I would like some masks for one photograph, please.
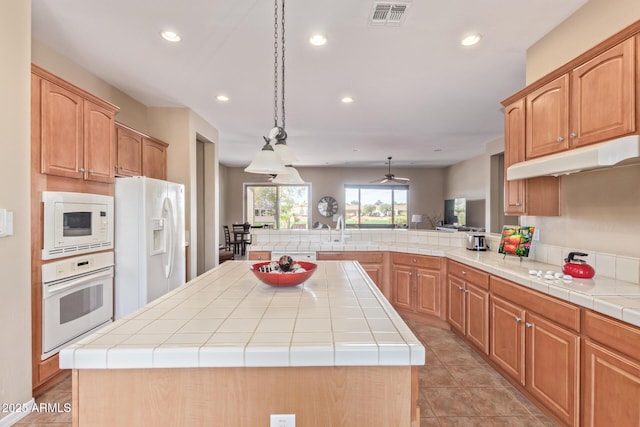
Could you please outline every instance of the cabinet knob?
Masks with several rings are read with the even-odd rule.
[[[91,174],[94,172],[93,169],[89,169],[88,173]]]
[[[564,140],[565,139],[561,136],[560,135],[557,139],[557,142],[563,142]]]
[[[521,323],[522,321],[522,319],[521,318],[516,316],[515,319],[515,320],[517,323]]]
[[[412,273],[410,271],[408,275],[411,276],[412,276]]]
[[[464,288],[463,288],[459,286],[458,285],[459,291],[464,291]]]
[[[525,323],[526,328],[532,328],[533,324],[528,322]]]
[[[418,273],[417,272],[416,277],[420,277],[420,274]]]
[[[462,271],[461,273],[462,275],[466,275],[468,273],[466,271]]]
[[[413,263],[416,263],[417,261],[414,257],[412,260]]]
[[[464,292],[465,294],[469,293],[469,290],[466,290],[465,288]]]
[[[577,136],[577,134],[573,132],[569,134],[570,138],[576,138]]]
[[[516,202],[515,205],[516,206],[518,207],[522,205],[521,204],[520,202]]]
[[[81,167],[80,169],[79,167],[79,172],[85,172],[85,169]]]

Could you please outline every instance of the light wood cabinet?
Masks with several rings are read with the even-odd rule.
[[[120,176],[145,176],[162,180],[166,180],[167,160],[167,152],[168,144],[162,141],[156,139],[116,122],[116,174]]]
[[[567,425],[579,425],[579,400],[580,344],[579,328],[580,309],[572,305],[535,292],[524,289],[517,285],[492,276],[491,287],[490,358],[507,374],[519,382],[535,398]],[[544,315],[535,310],[543,311]],[[568,327],[562,324],[573,325]]]
[[[385,271],[384,252],[339,251],[325,251],[321,252],[317,252],[317,260],[357,260],[368,275],[388,299],[389,293],[387,289],[385,277]]]
[[[571,81],[570,132],[569,131],[570,147],[574,148],[611,139],[632,133],[636,130],[636,111],[635,38],[630,38],[594,58],[573,70],[570,75]]]
[[[442,314],[442,299],[440,264],[442,260],[438,257],[425,256],[406,254],[392,253],[392,271],[391,302],[395,307],[419,314],[424,314],[440,318]]]
[[[448,269],[447,285],[448,293],[448,320],[450,325],[467,339],[471,343],[476,346],[485,354],[489,355],[489,275],[479,270],[448,260]]]
[[[507,168],[512,165],[525,160],[525,128],[526,116],[525,99],[522,98],[505,107],[505,152],[504,211],[506,215],[517,215],[555,216],[559,215],[559,179],[555,177],[541,177],[518,180],[507,180]]]
[[[117,107],[93,97],[89,98],[83,91],[42,70],[34,68],[38,76],[40,87],[40,127],[41,173],[69,178],[108,183],[112,183],[114,178],[113,167],[115,159],[112,143],[114,139],[114,117]]]
[[[116,174],[120,176],[142,176],[142,144],[143,136],[139,133],[121,125],[116,122],[116,149],[117,153],[116,164]]]
[[[606,426],[628,426],[637,425],[640,421],[640,406],[638,402],[640,394],[640,328],[612,319],[600,314],[585,310],[584,319],[584,327],[586,338],[583,347],[583,381],[582,424],[589,427]]]
[[[525,146],[526,160],[563,151],[569,148],[568,132],[569,128],[569,75],[564,75],[527,95],[526,100],[526,142]]]
[[[144,137],[142,145],[142,175],[148,177],[166,180],[167,158],[167,150],[168,144],[158,140],[146,137]]]
[[[264,262],[271,260],[271,252],[269,251],[249,251],[248,255],[248,259],[252,261],[266,261]]]

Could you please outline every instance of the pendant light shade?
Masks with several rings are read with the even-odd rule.
[[[287,144],[285,139],[278,139],[276,143],[275,143],[273,147],[276,153],[283,163],[285,165],[291,165],[298,162],[298,160],[295,155],[293,151]]]
[[[278,184],[304,184],[304,182],[297,170],[292,166],[286,166],[287,172],[286,174],[279,173],[271,182]]]
[[[287,174],[288,171],[284,164],[280,159],[269,142],[267,138],[265,138],[265,143],[261,150],[256,155],[250,165],[245,168],[244,171],[249,173],[268,174]]]

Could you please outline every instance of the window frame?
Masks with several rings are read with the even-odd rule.
[[[249,183],[243,183],[243,210],[242,214],[244,223],[248,221],[247,209],[248,205],[248,189],[251,187],[276,187],[276,202],[274,218],[275,218],[275,225],[272,229],[280,230],[280,205],[281,207],[280,198],[280,187],[307,187],[307,213],[306,230],[311,229],[312,210],[311,205],[311,201],[312,187],[310,183],[298,184],[276,184],[269,182],[253,182]]]

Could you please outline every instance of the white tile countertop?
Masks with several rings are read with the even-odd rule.
[[[392,366],[424,365],[426,350],[356,261],[317,261],[318,269],[310,279],[296,287],[271,287],[260,282],[248,269],[252,262],[235,261],[224,263],[142,308],[60,352],[60,368],[66,369],[186,368],[195,367]]]
[[[640,327],[640,284],[602,275],[598,271],[613,270],[598,266],[595,277],[591,279],[574,279],[569,282],[560,279],[544,280],[544,274],[549,271],[556,273],[561,272],[561,266],[546,263],[530,258],[505,257],[495,251],[468,251],[464,247],[466,233],[405,232],[382,232],[372,233],[368,230],[349,230],[350,239],[343,243],[323,241],[321,234],[312,233],[308,241],[302,239],[302,233],[278,233],[274,231],[257,233],[258,242],[249,249],[255,251],[301,252],[312,251],[386,251],[446,257],[533,289]],[[631,262],[631,273],[622,277],[637,277],[637,263]],[[529,271],[542,271],[542,277],[530,274]],[[617,262],[624,266],[625,258],[619,258]],[[498,237],[491,242],[497,247]],[[562,258],[559,250],[555,258]]]

